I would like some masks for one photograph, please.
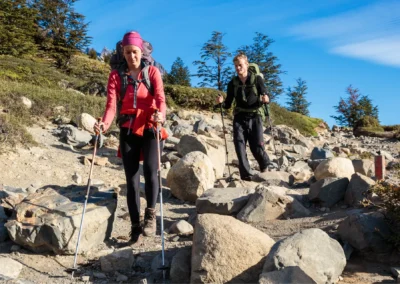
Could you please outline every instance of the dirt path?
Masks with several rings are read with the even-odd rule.
[[[26,188],[30,187],[34,189],[48,185],[68,186],[75,183],[72,177],[76,172],[82,176],[82,184],[86,184],[89,168],[80,161],[79,156],[91,154],[91,150],[74,150],[57,139],[51,132],[55,126],[48,123],[46,126],[32,126],[29,130],[40,146],[29,149],[19,149],[14,153],[10,153],[1,157],[0,170],[0,179],[2,184],[14,187]],[[0,244],[0,256],[8,256],[22,263],[24,267],[20,275],[20,279],[31,281],[22,283],[70,283],[70,274],[66,273],[64,269],[72,267],[73,261],[73,256],[63,256],[36,254],[22,248],[12,247],[13,243],[9,241]],[[117,216],[112,235],[112,238],[127,237],[130,229],[129,219],[121,218],[127,212],[124,175],[120,159],[114,157],[117,149],[101,148],[98,155],[109,157],[110,165],[94,167],[93,179],[103,181],[107,187],[120,187],[121,191],[118,201]],[[297,232],[303,228],[319,227],[330,233],[334,233],[337,223],[345,217],[345,210],[338,209],[328,213],[319,212],[314,210],[312,217],[287,220],[278,220],[258,228],[277,240]],[[390,268],[386,265],[373,263],[358,257],[353,257],[347,265],[341,283],[395,283],[390,273]],[[143,246],[134,248],[135,258],[135,266],[131,273],[126,275],[129,283],[135,283],[151,274],[151,261],[161,251],[161,241],[159,234],[155,237],[144,238]],[[169,227],[174,221],[188,218],[195,210],[195,205],[180,201],[170,196],[168,188],[164,189],[165,228]],[[88,276],[95,272],[101,272],[100,266],[97,260],[100,255],[110,253],[112,242],[100,246],[90,254],[79,257],[78,263],[84,266],[83,270]],[[173,254],[178,249],[182,247],[191,246],[191,238],[166,234],[166,247],[167,257]],[[105,279],[94,278],[95,283],[106,283],[115,282],[117,276],[107,274]],[[236,158],[231,139],[228,135],[227,139],[229,146],[228,150],[230,160]],[[237,170],[231,166],[232,173]],[[165,181],[166,172],[162,172]]]

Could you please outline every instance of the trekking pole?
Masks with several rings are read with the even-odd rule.
[[[160,132],[161,130],[160,123],[156,122],[157,127],[156,131],[157,147],[158,169],[157,172],[159,184],[160,207],[161,231],[162,253],[162,265],[161,269],[163,273],[163,280],[165,283],[166,277],[166,272],[167,268],[165,265],[165,257],[164,236],[164,232],[163,211],[163,202],[162,189],[161,168],[161,162],[160,141]],[[159,110],[155,110],[155,114],[157,114]]]
[[[275,142],[274,136],[272,130],[272,123],[270,114],[269,105],[270,104],[264,104],[264,107],[266,115],[268,119],[268,123],[271,135],[271,137],[273,144],[275,152],[275,156],[278,158],[276,145]],[[280,169],[279,160],[277,160],[278,162],[278,170]]]
[[[229,162],[228,157],[229,159],[229,153],[227,147],[227,142],[225,132],[224,118],[223,117],[222,103],[219,104],[220,108],[221,116],[223,127],[223,133],[225,145],[226,155],[226,162],[228,169],[228,173],[229,175],[226,181],[229,182],[233,181],[230,170]]]
[[[84,218],[85,213],[89,196],[91,184],[91,177],[92,175],[94,162],[96,154],[98,139],[100,135],[100,132],[96,132],[93,155],[92,154],[92,159],[90,167],[90,171],[87,186],[87,190],[85,198],[85,200],[83,208],[81,220],[80,227],[78,235],[78,238],[75,251],[73,267],[70,271],[72,271],[72,275],[71,278],[72,280],[74,276],[74,272],[77,271],[76,265],[77,263],[77,258],[79,247],[81,236],[83,226]],[[97,121],[99,124],[102,118],[98,118]]]

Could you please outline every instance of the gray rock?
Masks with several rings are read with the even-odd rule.
[[[259,173],[253,176],[253,181],[258,182],[268,183],[268,185],[282,186],[286,186],[288,187],[293,184],[294,180],[294,176],[289,173],[281,171],[277,171],[273,172],[269,172]]]
[[[356,173],[359,173],[365,176],[371,177],[375,175],[374,162],[370,160],[366,159],[361,159],[363,160],[352,160],[353,165]]]
[[[89,132],[80,130],[77,128],[71,125],[62,125],[64,126],[60,126],[56,133],[60,138],[61,140],[70,145],[72,145],[76,147],[82,147],[86,145],[92,140],[92,136]]]
[[[195,151],[187,154],[174,165],[172,167],[169,171],[167,177],[167,184],[170,188],[173,195],[179,199],[186,201],[195,202],[197,198],[201,196],[205,191],[213,187],[215,179],[215,176],[212,163],[208,156],[201,152]]]
[[[326,178],[318,181],[310,186],[310,190],[308,196],[309,200],[313,202],[319,202],[322,206],[327,207],[331,207],[344,198],[348,184],[349,184],[349,178]]]
[[[254,223],[263,222],[280,218],[292,218],[308,216],[311,212],[307,209],[296,199],[286,194],[287,189],[283,187],[276,187],[272,186],[266,187],[260,184],[256,189],[254,194],[252,194],[246,206],[237,214],[237,218],[242,221]]]
[[[254,192],[254,189],[233,187],[226,188],[215,188],[207,190],[205,193],[196,200],[196,209],[199,214],[208,213],[214,213],[224,215],[233,215],[238,213],[246,204],[249,198],[249,195]]]
[[[191,224],[184,220],[180,220],[175,222],[174,222],[169,229],[169,233],[171,233],[181,235],[189,235],[193,234],[193,227]]]
[[[17,279],[23,267],[22,264],[10,258],[6,257],[0,257],[0,280],[12,280]]]
[[[5,223],[1,222],[0,223],[0,243],[8,239],[9,235],[8,237],[8,232],[5,226]]]
[[[223,177],[226,160],[226,151],[220,138],[216,139],[210,138],[203,135],[183,135],[177,147],[178,153],[180,156],[184,156],[190,152],[199,151],[207,155],[212,162],[216,178],[220,178]]]
[[[347,242],[358,251],[369,253],[368,252],[380,253],[389,252],[394,248],[388,241],[388,238],[392,235],[392,231],[386,221],[384,215],[378,212],[368,213],[362,213],[354,210],[346,219],[341,222],[338,228],[338,233],[341,239],[342,240]]]
[[[16,206],[14,218],[10,219],[6,225],[10,238],[16,243],[37,253],[52,251],[57,254],[74,254],[75,250],[86,192],[86,186],[79,186],[57,187],[53,186],[53,188],[49,187],[40,189],[35,193],[30,195]],[[86,210],[84,226],[84,232],[81,239],[80,246],[80,252],[86,252],[97,245],[101,243],[110,236],[114,220],[114,214],[117,204],[117,197],[112,190],[106,190],[100,191],[102,188],[92,187]]]
[[[316,160],[332,158],[334,157],[333,153],[328,149],[324,148],[316,147],[312,150],[311,155],[311,160]]]
[[[321,159],[313,160],[309,159],[308,161],[307,159],[307,162],[310,168],[314,171],[315,171],[315,170],[320,163],[327,160],[328,159]]]
[[[170,274],[170,278],[172,283],[180,284],[181,283],[190,283],[191,259],[191,247],[187,248],[183,248],[179,249],[177,253],[173,256],[171,263]]]
[[[368,177],[360,174],[356,173],[352,175],[351,179],[346,191],[345,196],[345,203],[351,206],[360,206],[360,203],[367,197],[366,195],[369,190],[371,186],[375,184],[375,181]]]
[[[339,277],[343,271],[346,264],[346,259],[341,245],[335,240],[329,237],[324,231],[315,228],[304,230],[289,237],[275,244],[268,255],[264,264],[263,273],[285,269],[288,267],[297,266],[302,270],[317,283],[336,283]]]
[[[352,175],[354,172],[354,168],[352,163],[350,159],[338,157],[336,157],[324,161],[319,164],[315,170],[314,173],[316,180],[318,180],[329,177],[347,177],[350,179]]]
[[[131,248],[127,248],[129,249],[125,249],[118,251],[116,251],[109,255],[100,258],[101,270],[104,272],[126,271],[130,271],[134,261],[134,256]]]
[[[284,268],[280,270],[264,273],[263,272],[260,276],[259,284],[278,284],[282,283],[289,284],[299,284],[303,283],[312,284],[318,284],[314,280],[305,273],[300,267],[296,266],[290,266]]]
[[[199,214],[197,220],[193,237],[193,243],[191,265],[191,283],[256,283],[262,270],[262,261],[269,252],[275,241],[261,231],[230,216],[213,214]]]

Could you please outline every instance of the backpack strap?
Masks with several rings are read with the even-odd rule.
[[[140,83],[143,83],[152,95],[154,96],[154,89],[151,82],[149,75],[149,65],[147,65],[142,62],[142,71],[141,69],[142,76],[142,80],[136,80],[126,73],[126,68],[118,68],[118,72],[121,82],[120,87],[120,91],[118,100],[117,105],[117,117],[116,121],[117,125],[121,125],[122,121],[121,120],[121,112],[123,100],[127,91],[128,85],[132,85],[134,89],[134,98],[133,107],[136,108],[137,104],[137,91]]]

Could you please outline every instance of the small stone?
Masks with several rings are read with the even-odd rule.
[[[85,282],[89,282],[90,280],[90,276],[86,275],[85,276],[81,276],[81,280]]]
[[[124,275],[117,272],[114,274],[117,276],[116,279],[117,282],[123,282],[128,280],[128,277]]]
[[[393,277],[398,278],[400,274],[400,267],[391,267],[391,273],[395,276]]]
[[[171,164],[168,160],[164,165],[165,170],[166,169],[170,169],[171,168]]]
[[[140,284],[148,284],[148,282],[146,278],[142,279],[137,283]]]
[[[95,278],[102,279],[106,279],[107,277],[104,273],[98,272],[94,272],[93,275]]]
[[[82,176],[76,172],[75,172],[73,176],[72,177],[73,181],[77,184],[81,184],[82,182]]]
[[[339,276],[338,279],[339,281],[343,281],[344,278],[341,276]]]
[[[175,242],[179,241],[180,237],[178,236],[176,236],[172,238],[172,241]]]
[[[343,205],[342,204],[341,209],[347,209],[349,207],[347,205]]]
[[[322,212],[324,212],[328,209],[325,207],[321,207],[320,210]]]
[[[20,250],[22,248],[18,245],[12,245],[10,249],[11,252],[16,252]]]

